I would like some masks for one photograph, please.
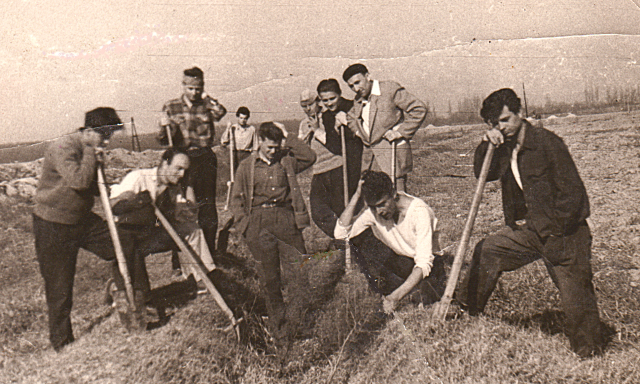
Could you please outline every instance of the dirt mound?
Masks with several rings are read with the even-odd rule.
[[[43,160],[42,158],[37,160],[29,162],[17,163],[4,164],[0,164],[0,182],[8,182],[12,180],[17,179],[31,177],[39,178],[41,170]]]
[[[35,196],[38,181],[42,171],[43,157],[34,161],[20,163],[0,164],[0,195],[5,195],[11,197],[21,197],[30,200]],[[119,148],[117,148],[106,152],[106,161],[105,166],[107,181],[111,183],[119,182],[127,173],[133,169],[140,168],[150,168],[155,166],[160,162],[162,151],[158,150],[146,150],[143,152],[134,152]]]

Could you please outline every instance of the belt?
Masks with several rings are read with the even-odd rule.
[[[202,147],[194,146],[190,146],[185,150],[188,152],[195,152],[204,151],[208,149],[210,149],[211,148],[206,146]]]
[[[250,153],[253,151],[250,150],[236,149],[237,152],[241,152]]]
[[[287,202],[266,202],[264,203],[263,203],[254,207],[255,208],[268,208],[283,207],[287,207],[291,205]]]

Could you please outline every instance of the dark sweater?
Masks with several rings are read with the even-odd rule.
[[[43,167],[35,198],[36,203],[34,214],[45,220],[63,224],[76,224],[86,215],[90,212],[94,204],[94,197],[97,193],[96,173],[97,165],[94,148],[83,144],[81,140],[82,133],[77,132],[68,136],[63,137],[49,145],[45,153]]]

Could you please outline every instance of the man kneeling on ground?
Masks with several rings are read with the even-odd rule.
[[[176,231],[197,254],[209,272],[216,268],[202,229],[197,224],[197,207],[194,196],[189,187],[185,190],[180,182],[189,166],[189,158],[184,149],[170,148],[163,153],[160,165],[154,168],[134,170],[125,176],[120,184],[111,187],[111,202],[118,221],[118,228],[122,237],[127,240],[122,242],[134,247],[137,256],[135,260],[145,271],[145,291],[136,294],[137,308],[144,307],[149,291],[149,284],[143,258],[150,254],[176,249],[176,245],[165,229],[157,224],[152,202],[161,210]],[[191,274],[198,280],[195,267],[191,266]],[[183,261],[181,265],[190,265],[190,263]]]
[[[438,300],[442,294],[446,277],[442,257],[434,257],[433,251],[438,249],[436,228],[437,220],[432,210],[423,200],[405,193],[396,191],[389,176],[382,172],[364,171],[356,191],[337,223],[334,234],[336,239],[348,239],[357,235],[370,228],[375,236],[394,252],[368,252],[364,254],[355,250],[356,260],[367,277],[374,290],[384,295],[383,306],[385,312],[390,313],[395,309],[399,301],[420,284],[423,303],[432,303]],[[353,216],[360,198],[364,199],[365,207],[358,216]],[[398,283],[398,277],[406,280]]]

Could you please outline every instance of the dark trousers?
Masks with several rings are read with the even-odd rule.
[[[591,233],[587,224],[583,222],[573,233],[563,237],[548,237],[545,242],[533,231],[523,226],[516,229],[506,228],[478,243],[475,249],[470,269],[460,288],[460,300],[467,303],[470,314],[476,314],[483,311],[502,273],[515,270],[538,259],[542,258],[553,281],[560,291],[562,307],[566,317],[568,335],[572,349],[581,356],[588,356],[599,351],[603,341],[598,309],[592,281],[592,272],[590,262]]]
[[[416,264],[412,258],[397,254],[375,237],[370,229],[351,240],[354,259],[367,279],[371,288],[377,293],[387,296],[398,288],[410,276]],[[422,304],[431,304],[439,300],[444,292],[446,285],[446,274],[443,258],[435,256],[432,269],[429,275],[419,283],[418,288],[420,292]]]
[[[245,237],[246,241],[253,256],[257,263],[258,273],[269,316],[269,327],[277,340],[282,341],[287,338],[286,315],[286,310],[283,298],[282,287],[281,268],[291,268],[295,265],[299,266],[303,255],[306,251],[301,231],[296,227],[293,209],[289,207],[275,207],[269,208],[253,207]]]
[[[314,174],[311,181],[310,196],[310,200],[311,216],[315,224],[328,236],[334,238],[334,228],[339,217],[345,209],[344,198],[344,185],[343,170],[342,166],[320,174]],[[359,167],[348,167],[349,172],[347,176],[348,184],[348,193],[349,199],[355,192],[360,176]]]
[[[134,290],[142,292],[145,299],[147,298],[150,291],[150,284],[145,262],[145,258],[150,254],[164,252],[171,250],[177,255],[178,247],[165,229],[161,227],[137,226],[127,226],[121,225],[118,229],[123,248],[123,253],[133,255],[129,261],[129,271],[135,271],[131,276],[132,283]]]
[[[251,155],[251,151],[249,150],[234,150],[234,167],[233,172],[235,173],[240,163]]]
[[[199,208],[198,217],[198,222],[204,233],[209,248],[212,252],[216,249],[215,245],[216,235],[218,224],[218,218],[216,206],[216,188],[217,166],[217,158],[213,151],[207,146],[202,148],[191,148],[187,151],[190,161],[190,166],[185,177],[188,186],[193,188]]]
[[[65,345],[74,341],[70,317],[74,279],[78,252],[80,248],[87,250],[105,260],[115,260],[115,253],[107,224],[97,215],[90,213],[77,224],[69,225],[51,222],[33,215],[33,224],[36,253],[41,273],[44,279],[46,300],[48,309],[50,340],[54,349],[59,350]],[[113,263],[113,276],[118,289],[124,290],[124,281],[119,272],[117,263]],[[132,258],[131,254],[125,253],[128,264]]]
[[[335,226],[339,216],[345,210],[344,197],[344,185],[343,180],[342,167],[337,168],[320,174],[314,174],[312,177],[310,191],[310,204],[311,216],[315,224],[328,236],[333,238]]]

